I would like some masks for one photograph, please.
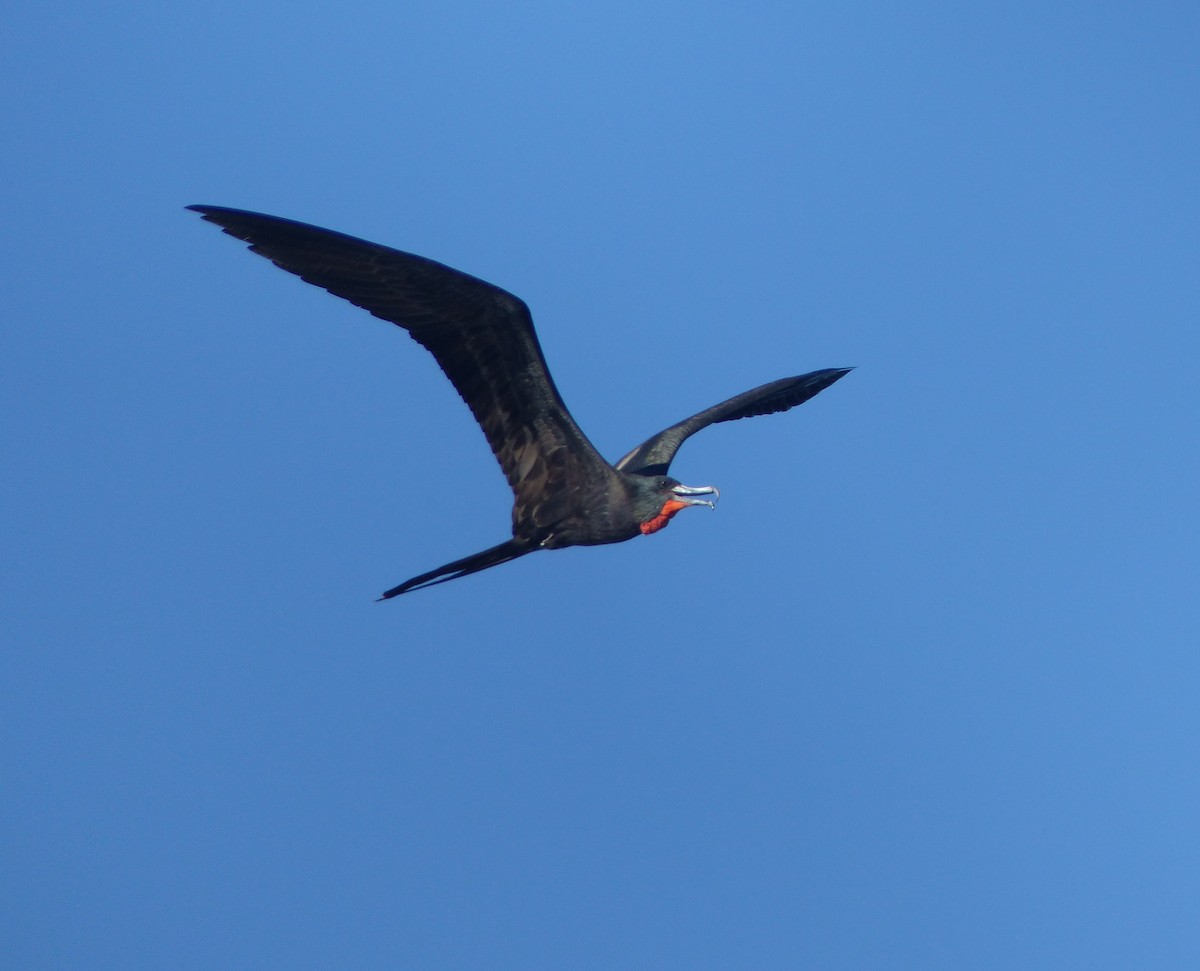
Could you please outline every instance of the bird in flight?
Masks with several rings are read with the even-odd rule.
[[[680,509],[701,505],[714,508],[720,492],[713,486],[687,487],[667,474],[672,460],[685,439],[711,424],[784,411],[805,402],[844,376],[851,368],[830,368],[777,380],[742,393],[687,418],[654,435],[612,465],[602,457],[574,421],[559,395],[545,362],[526,303],[507,291],[432,260],[293,220],[224,207],[196,205],[188,207],[277,266],[400,327],[431,352],[480,425],[513,492],[512,539],[419,575],[385,591],[380,600],[472,574],[539,550],[620,542],[661,530]]]

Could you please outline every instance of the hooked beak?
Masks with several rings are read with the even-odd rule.
[[[713,486],[690,487],[680,484],[675,486],[670,490],[673,500],[683,505],[693,506],[704,505],[715,510],[715,504],[720,496],[719,490]],[[711,496],[711,499],[698,498],[702,496]]]

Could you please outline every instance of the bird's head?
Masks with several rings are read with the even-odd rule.
[[[719,490],[712,486],[690,487],[669,476],[632,474],[628,478],[631,484],[634,516],[641,532],[647,536],[664,528],[675,514],[686,507],[701,505],[715,509],[715,503],[719,498]]]

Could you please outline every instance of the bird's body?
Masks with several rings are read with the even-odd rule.
[[[713,487],[686,487],[666,474],[671,461],[684,439],[710,424],[785,410],[811,398],[847,373],[848,368],[826,369],[766,384],[709,408],[655,435],[613,465],[602,458],[567,411],[549,373],[526,304],[509,292],[431,260],[295,221],[223,207],[189,206],[282,268],[403,328],[432,354],[474,414],[514,493],[511,540],[411,579],[385,592],[382,599],[476,572],[537,550],[614,543],[657,531],[687,505],[712,505],[720,493]]]

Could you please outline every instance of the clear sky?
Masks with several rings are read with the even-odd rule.
[[[4,121],[0,421],[4,531],[0,964],[16,969],[409,968],[427,969],[1200,968],[1200,587],[1199,578],[1200,8],[1193,3],[669,3],[47,3],[9,9],[0,90]],[[686,444],[672,469],[682,481],[721,487],[719,511],[684,511],[664,533],[606,548],[547,553],[381,605],[372,598],[405,578],[507,538],[510,494],[471,417],[429,356],[402,332],[275,269],[182,208],[191,202],[237,206],[301,219],[437,258],[526,298],[563,397],[599,449],[612,459],[676,419],[755,384],[825,366],[858,370],[795,412],[711,428]]]

